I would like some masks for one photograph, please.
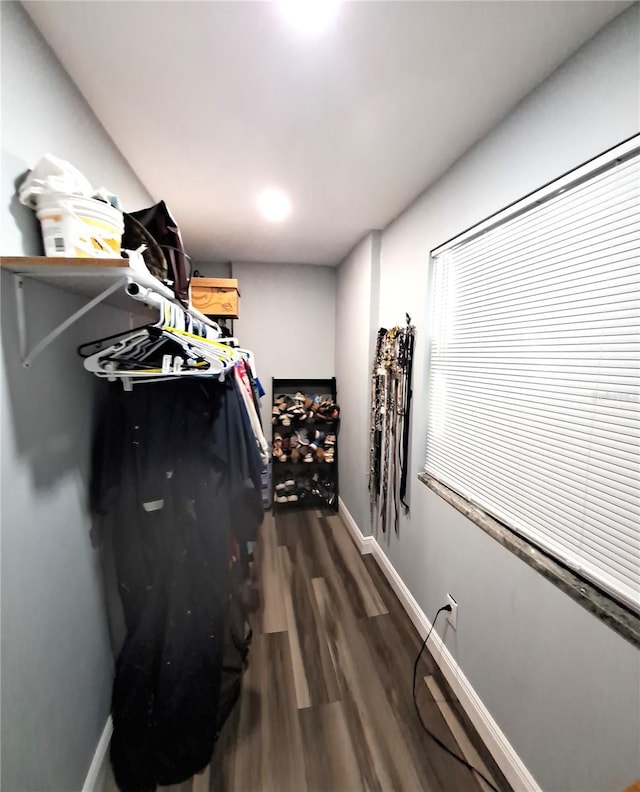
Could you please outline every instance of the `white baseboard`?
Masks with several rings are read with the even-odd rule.
[[[369,554],[373,552],[373,547],[375,541],[373,536],[365,536],[360,529],[341,498],[338,497],[339,513],[348,529],[357,548],[361,554]]]
[[[433,657],[484,743],[515,792],[543,792],[526,767],[458,665],[438,634],[433,630],[428,645]],[[374,537],[364,537],[341,501],[340,512],[357,546],[362,547],[363,541],[365,549],[361,549],[361,553],[372,553],[376,561],[423,640],[431,628],[431,624],[419,605]]]
[[[107,767],[109,746],[113,730],[113,725],[111,716],[109,716],[102,733],[97,746],[90,766],[82,788],[82,792],[102,792]]]

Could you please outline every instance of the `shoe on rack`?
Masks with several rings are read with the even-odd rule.
[[[325,446],[335,446],[336,438],[335,433],[331,432],[326,434],[325,440],[324,442]]]
[[[287,503],[287,489],[283,481],[276,485],[276,491],[274,497],[275,503]]]
[[[319,487],[321,496],[329,506],[333,506],[336,498],[335,491],[335,484],[329,477],[324,476],[320,478]]]
[[[287,486],[285,491],[286,493],[286,498],[287,502],[297,502],[299,498],[295,483],[292,478],[286,482]]]
[[[328,399],[324,399],[317,407],[316,416],[320,421],[331,422],[337,420],[339,417],[340,411],[340,407],[332,401]]]
[[[311,477],[310,482],[310,494],[314,497],[321,497],[321,491],[319,481],[319,475],[317,469]]]
[[[272,455],[275,459],[280,460],[283,454],[282,441],[282,437],[279,433],[275,433],[274,435],[272,447]]]
[[[293,407],[287,411],[287,414],[290,418],[292,422],[300,422],[306,420],[306,412],[302,406]]]
[[[307,477],[300,476],[296,480],[296,487],[300,502],[308,499],[311,494],[311,480]]]
[[[296,432],[297,439],[300,446],[308,446],[310,442],[307,430],[305,429],[301,429]]]
[[[313,440],[311,440],[310,445],[314,450],[324,447],[325,433],[318,430],[316,430],[314,434]]]
[[[319,447],[315,449],[316,462],[322,463],[325,462],[326,456],[324,448],[320,447]]]
[[[273,409],[275,412],[276,408],[279,412],[285,411],[289,405],[288,401],[289,397],[285,395],[276,396],[273,402]]]
[[[302,450],[303,455],[301,460],[306,463],[310,463],[314,462],[314,454],[313,449],[309,446],[305,446]]]

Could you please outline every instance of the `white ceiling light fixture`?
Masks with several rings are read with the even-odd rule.
[[[329,26],[337,14],[339,4],[338,0],[279,0],[279,6],[285,18],[294,30],[306,36],[311,36],[323,33]]]
[[[287,218],[291,212],[291,203],[287,195],[279,189],[270,188],[263,191],[259,196],[257,202],[258,208],[265,219],[271,222],[280,222]]]

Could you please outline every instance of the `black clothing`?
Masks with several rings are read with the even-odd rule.
[[[93,509],[102,515],[114,550],[117,579],[128,633],[117,661],[112,701],[113,733],[111,755],[115,778],[122,792],[148,792],[160,785],[179,784],[204,767],[210,760],[218,726],[217,711],[226,630],[230,552],[232,539],[242,542],[255,539],[262,516],[260,489],[260,459],[241,398],[231,377],[225,383],[184,378],[173,382],[141,385],[126,393],[116,385],[111,386],[95,442],[91,491]]]

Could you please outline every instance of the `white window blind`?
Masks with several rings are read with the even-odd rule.
[[[567,177],[505,213],[505,220],[491,222],[432,253],[431,332],[426,472],[540,546],[640,613],[640,155],[627,147],[626,156],[603,167],[573,183]]]

